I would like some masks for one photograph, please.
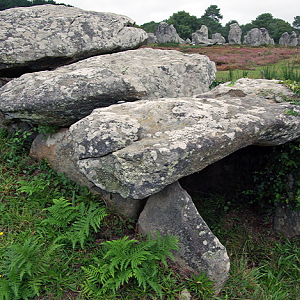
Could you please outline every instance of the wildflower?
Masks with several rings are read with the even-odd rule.
[[[3,232],[0,232],[0,236],[4,234]]]

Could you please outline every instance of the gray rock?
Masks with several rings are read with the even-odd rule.
[[[91,113],[93,109],[106,106],[123,101],[134,101],[140,99],[157,99],[163,97],[179,97],[186,96],[207,91],[214,79],[216,70],[215,65],[208,57],[195,54],[190,55],[172,50],[167,51],[148,48],[135,49],[117,53],[97,56],[80,61],[76,63],[58,68],[52,71],[44,71],[26,74],[9,82],[0,89],[0,109],[5,115],[7,119],[19,119],[31,123],[47,125],[68,126]]]
[[[152,44],[157,43],[157,39],[154,33],[147,33],[148,35],[147,44]]]
[[[0,11],[0,76],[10,75],[16,72],[20,74],[33,70],[44,70],[64,63],[68,63],[96,55],[137,48],[147,40],[147,33],[141,29],[133,27],[134,21],[128,17],[111,13],[85,11],[78,8],[50,4],[37,6],[12,8]]]
[[[192,34],[192,44],[196,44],[194,45],[201,44],[210,44],[211,42],[208,38],[208,29],[206,25],[202,25],[200,29],[193,33]]]
[[[275,212],[274,223],[274,230],[278,233],[282,234],[284,237],[288,238],[292,238],[300,235],[300,210],[298,209],[296,210],[287,205],[278,204]]]
[[[247,46],[251,46],[270,45],[274,45],[274,40],[270,37],[268,32],[267,29],[263,28],[257,29],[259,28],[254,28],[250,30],[244,38],[244,44],[246,44]]]
[[[85,186],[93,193],[101,195],[106,204],[113,210],[125,216],[133,219],[137,219],[145,204],[145,200],[139,201],[129,198],[125,199],[118,194],[114,193],[110,193],[103,190],[96,186],[85,177],[79,170],[77,166],[77,160],[75,159],[74,146],[74,142],[67,128],[62,128],[56,134],[50,135],[39,134],[35,139],[32,144],[30,152],[30,156],[35,159],[38,160],[46,159],[57,173],[65,173],[68,178],[80,185]],[[1,127],[1,112],[0,114],[0,129]]]
[[[149,232],[155,237],[157,229],[163,235],[172,235],[178,237],[179,251],[175,253],[176,259],[183,269],[191,270],[196,273],[203,272],[214,282],[217,294],[221,289],[228,277],[230,264],[226,249],[213,234],[205,222],[201,217],[187,192],[176,182],[149,198],[138,220],[138,228],[141,233],[146,234]]]
[[[221,44],[225,44],[226,42],[225,38],[219,33],[216,33],[212,34],[212,43]]]
[[[284,46],[288,46],[289,42],[289,36],[288,32],[284,32],[281,36],[279,40],[279,44]]]
[[[183,39],[179,37],[175,28],[173,25],[170,25],[165,22],[161,22],[158,27],[155,34],[157,41],[157,43],[178,43],[183,44],[184,42],[184,40]]]
[[[185,44],[191,44],[192,42],[188,37],[185,41]]]
[[[275,81],[263,80],[239,79],[233,86],[223,85],[218,87],[214,90],[203,94],[197,97],[158,99],[124,103],[94,110],[92,114],[72,125],[69,130],[71,138],[74,142],[74,157],[77,161],[78,170],[87,177],[93,184],[106,191],[119,194],[124,198],[143,199],[158,192],[170,184],[185,176],[198,172],[207,166],[240,149],[249,145],[278,145],[292,140],[300,136],[299,116],[285,114],[289,109],[300,113],[300,107],[282,101],[295,95],[287,88]]]
[[[236,23],[234,23],[230,25],[230,29],[228,39],[229,44],[241,44],[242,30],[238,24]]]
[[[291,34],[289,34],[286,32],[283,33],[279,40],[279,44],[285,46],[292,46],[290,47],[297,46],[299,42],[297,35],[293,30]]]
[[[185,289],[181,292],[180,292],[178,300],[191,300],[192,298],[191,294],[190,293],[187,289]]]
[[[289,46],[294,47],[298,45],[298,40],[297,35],[295,31],[292,31],[289,38]]]

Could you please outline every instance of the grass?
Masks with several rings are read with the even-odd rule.
[[[159,295],[150,286],[142,287],[134,280],[127,281],[115,291],[97,297],[84,293],[84,283],[87,279],[84,270],[95,264],[95,258],[102,258],[102,242],[121,240],[125,235],[142,242],[145,238],[136,234],[134,221],[125,219],[108,211],[98,231],[88,235],[83,245],[65,239],[63,243],[57,243],[58,232],[64,234],[64,229],[57,226],[49,214],[53,205],[53,200],[62,197],[69,200],[72,211],[83,202],[86,206],[96,202],[102,209],[104,205],[100,197],[91,195],[86,189],[77,186],[62,175],[56,174],[45,161],[37,162],[27,157],[29,134],[23,133],[9,134],[0,128],[0,156],[1,160],[0,171],[0,241],[0,258],[2,263],[0,267],[0,284],[2,288],[2,295],[0,290],[0,299],[145,299],[159,299]],[[159,263],[156,282],[160,288],[161,299],[177,299],[182,291],[188,290],[194,299],[300,299],[300,239],[287,240],[272,233],[270,215],[262,216],[255,213],[252,209],[236,200],[227,201],[225,197],[218,195],[210,195],[200,201],[195,201],[205,220],[226,247],[231,260],[230,276],[219,297],[213,296],[211,284],[204,275],[182,274],[175,263],[169,260],[168,265]],[[9,290],[6,297],[4,295],[5,289]],[[5,286],[8,282],[10,287]]]
[[[120,241],[127,235],[130,242],[142,245],[146,238],[136,233],[134,220],[127,219],[110,211],[99,196],[90,194],[86,188],[80,187],[70,181],[62,174],[56,174],[45,161],[37,162],[28,157],[28,152],[31,140],[30,133],[22,132],[9,133],[6,129],[0,128],[0,289],[0,300],[23,299],[49,300],[64,299],[82,300],[87,299],[179,299],[180,294],[187,290],[192,295],[192,299],[232,299],[279,300],[283,299],[300,300],[300,237],[288,240],[274,233],[272,227],[272,215],[269,210],[262,214],[240,194],[229,200],[223,195],[208,195],[194,200],[202,216],[216,235],[227,249],[231,262],[230,276],[219,296],[214,296],[211,283],[204,274],[192,274],[182,273],[176,264],[168,257],[166,266],[162,261],[154,262],[156,273],[154,287],[161,287],[155,290],[149,285],[139,285],[139,281],[132,277],[104,295],[93,296],[88,290],[86,284],[88,278],[84,270],[91,270],[95,263],[100,263],[103,256],[103,247],[107,242]],[[268,71],[270,75],[278,76],[278,70],[284,74],[297,74],[300,60],[294,55],[290,70],[283,67],[288,65],[286,60],[258,68],[258,76],[263,69],[265,77]],[[97,209],[105,211],[96,225],[90,222],[80,225],[80,220]],[[237,73],[243,76],[250,76],[252,70],[220,70],[233,80]],[[65,207],[67,213],[55,215],[54,203]],[[72,232],[79,227],[79,238],[74,240],[74,236],[66,233]],[[101,268],[106,271],[105,263]],[[198,51],[199,47],[191,48]]]

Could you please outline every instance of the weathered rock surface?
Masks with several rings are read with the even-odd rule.
[[[210,44],[211,42],[208,38],[208,30],[207,26],[203,25],[202,25],[200,29],[193,33],[192,34],[192,44]]]
[[[100,194],[107,205],[113,210],[125,216],[133,219],[137,219],[145,204],[145,200],[136,200],[128,198],[125,199],[118,194],[114,193],[110,193],[103,190],[96,186],[81,173],[77,165],[77,160],[74,151],[74,142],[67,128],[61,128],[57,134],[49,135],[39,134],[33,142],[31,147],[30,156],[38,160],[47,159],[54,170],[58,173],[65,173],[68,178],[80,185],[85,186],[93,193]],[[1,112],[0,114],[0,129],[1,127]]]
[[[190,55],[172,50],[162,50],[146,48],[136,49],[112,54],[95,56],[51,71],[44,71],[26,74],[9,82],[0,89],[0,109],[8,119],[19,119],[31,123],[64,126],[70,125],[91,113],[93,109],[110,105],[122,101],[134,101],[140,99],[155,99],[163,97],[176,97],[189,96],[207,91],[214,79],[216,70],[215,65],[208,57],[195,54]]]
[[[179,43],[183,44],[184,42],[184,40],[178,35],[176,30],[174,26],[172,25],[170,25],[165,22],[161,22],[158,27],[155,34],[157,42],[158,43]]]
[[[229,44],[241,44],[242,30],[238,24],[236,23],[234,23],[230,25],[230,29],[228,39]]]
[[[147,33],[148,35],[147,44],[152,44],[157,43],[157,39],[154,33]]]
[[[278,205],[275,212],[274,223],[274,230],[278,233],[282,234],[284,237],[288,238],[292,238],[296,236],[300,236],[300,211],[294,209],[290,206],[286,204],[285,205],[279,204]]]
[[[246,44],[247,46],[251,46],[270,45],[274,45],[274,40],[270,37],[268,32],[267,29],[263,28],[257,29],[259,28],[254,28],[250,30],[244,38],[244,44]]]
[[[85,11],[78,8],[50,4],[45,5],[7,9],[0,12],[0,76],[12,77],[15,73],[19,74],[34,70],[44,70],[64,63],[68,63],[99,54],[108,53],[137,48],[147,40],[147,33],[141,29],[133,27],[134,21],[128,17],[111,13]]]
[[[142,199],[158,192],[170,184],[185,176],[195,173],[235,151],[249,145],[278,145],[292,140],[300,136],[300,127],[299,116],[289,115],[285,112],[290,109],[300,113],[300,107],[282,101],[284,97],[293,97],[294,93],[276,81],[263,80],[239,79],[233,86],[223,85],[211,91],[196,97],[159,99],[124,103],[94,110],[92,114],[72,125],[69,130],[70,138],[74,143],[74,158],[79,171],[87,177],[93,184],[106,191],[119,194],[124,198]]]
[[[225,39],[220,33],[216,33],[212,34],[212,39],[209,39],[208,36],[208,29],[206,25],[202,25],[200,29],[193,33],[192,34],[192,44],[212,45],[215,44],[223,44],[225,43]]]
[[[291,34],[289,34],[286,32],[283,33],[279,40],[279,44],[285,46],[297,46],[299,43],[299,38],[298,40],[297,35],[293,30]]]
[[[155,237],[157,229],[163,235],[172,235],[178,237],[179,252],[175,252],[176,259],[183,269],[191,270],[196,273],[205,272],[215,284],[216,291],[219,292],[228,277],[230,265],[226,249],[213,234],[198,212],[191,198],[178,182],[176,182],[149,198],[144,209],[141,214],[138,221],[138,226],[139,232],[146,234],[149,232]]]
[[[288,46],[289,42],[289,34],[288,32],[284,32],[281,36],[279,40],[279,45],[281,45]]]
[[[223,44],[227,43],[226,42],[225,38],[219,33],[216,33],[212,34],[212,43]]]

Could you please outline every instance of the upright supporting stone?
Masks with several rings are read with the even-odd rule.
[[[187,269],[196,273],[203,272],[215,283],[215,288],[217,293],[220,291],[228,277],[230,264],[226,249],[213,234],[198,212],[191,198],[188,194],[180,185],[178,181],[170,185],[160,192],[150,197],[149,198],[145,207],[139,218],[138,223],[139,232],[145,234],[149,232],[154,236],[157,230],[163,235],[173,235],[178,237],[179,243],[179,251],[175,255],[176,260],[183,269]]]
[[[274,230],[278,233],[282,234],[284,237],[288,238],[292,238],[300,235],[300,213],[299,209],[295,210],[290,205],[286,204],[278,204],[275,212],[274,221]]]

